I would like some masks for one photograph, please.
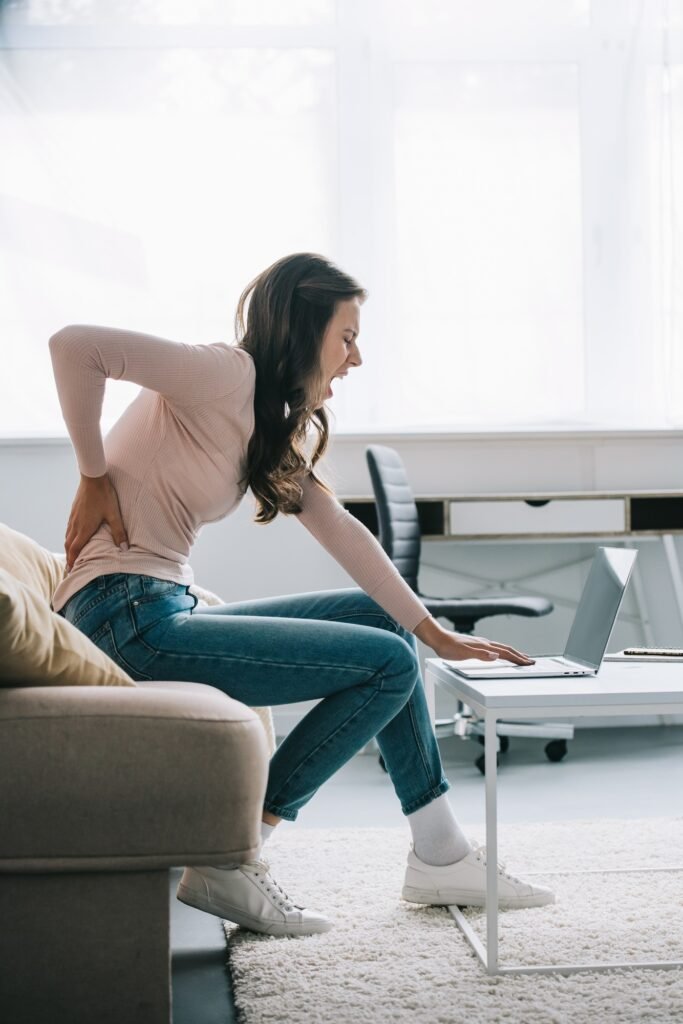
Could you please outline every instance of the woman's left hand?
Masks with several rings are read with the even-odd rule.
[[[430,617],[422,621],[414,631],[415,635],[435,652],[436,656],[449,660],[477,659],[486,662],[502,659],[521,665],[533,664],[535,660],[508,645],[491,641],[483,637],[454,633],[443,628],[435,619]]]

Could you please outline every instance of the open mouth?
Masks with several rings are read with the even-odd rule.
[[[333,397],[332,384],[333,380],[340,379],[347,376],[346,372],[341,374],[334,375],[330,381],[327,388],[326,399]]]

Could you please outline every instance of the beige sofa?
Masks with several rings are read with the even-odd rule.
[[[170,1020],[169,867],[190,864],[217,864],[251,858],[256,853],[269,754],[274,744],[269,711],[250,709],[209,686],[189,683],[132,683],[108,658],[48,607],[50,594],[63,571],[63,559],[0,523],[0,1018],[4,1024],[165,1024]],[[219,598],[197,588],[200,599],[212,604]],[[69,678],[68,658],[79,650]]]

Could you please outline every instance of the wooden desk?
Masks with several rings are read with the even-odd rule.
[[[643,536],[657,536],[683,533],[683,490],[654,490],[650,491],[548,492],[430,495],[415,496],[424,540],[512,540],[527,537],[546,539],[595,537],[632,539]],[[339,498],[347,509],[377,535],[378,529],[374,499],[371,495]]]
[[[415,497],[423,540],[499,543],[568,540],[637,545],[638,540],[659,541],[663,545],[680,621],[683,627],[683,580],[673,535],[683,534],[683,490],[545,492],[433,495],[422,495]],[[374,497],[340,497],[345,507],[377,536],[378,526]],[[648,644],[654,644],[648,629],[644,594],[637,577],[635,588]]]

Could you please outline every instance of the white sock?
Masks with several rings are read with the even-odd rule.
[[[461,829],[449,803],[448,797],[445,793],[406,817],[411,827],[415,855],[425,863],[435,866],[444,866],[461,860],[470,852],[471,846]]]
[[[257,853],[254,859],[259,860],[261,856],[264,845],[274,830],[276,826],[261,821],[261,842]],[[224,870],[233,870],[241,865],[238,863],[231,863],[217,866]]]
[[[267,823],[263,821],[261,823],[261,845],[259,851],[259,857],[267,840],[269,839],[276,826]]]

